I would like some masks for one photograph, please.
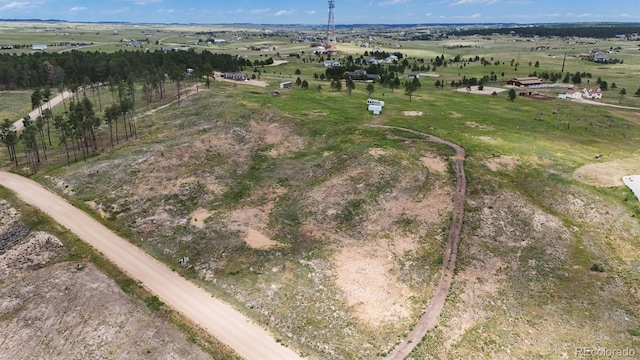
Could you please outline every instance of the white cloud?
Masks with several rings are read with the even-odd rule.
[[[268,12],[270,9],[271,8],[266,8],[264,9],[256,9],[250,10],[250,13],[253,14],[259,14]]]
[[[491,5],[499,2],[499,0],[455,0],[449,4],[451,5],[449,6],[466,5]]]
[[[316,12],[315,10],[310,10],[312,11],[307,11],[307,14],[313,15],[317,13]]]
[[[378,5],[381,6],[399,5],[400,4],[405,3],[409,0],[388,0],[390,1],[379,2]]]
[[[471,19],[476,19],[481,17],[482,15],[478,13],[476,13],[470,16]]]
[[[32,4],[29,2],[21,2],[16,1],[3,5],[1,8],[0,6],[0,10],[9,10],[26,8],[31,6]]]
[[[292,10],[280,10],[273,15],[278,16],[288,16],[293,14],[295,12]]]
[[[71,7],[73,8],[69,9],[69,12],[74,13],[83,11],[87,9],[86,7],[78,6],[80,7],[76,6],[78,7]]]
[[[143,6],[145,5],[149,5],[149,4],[162,2],[162,0],[128,0],[130,1],[137,5]]]

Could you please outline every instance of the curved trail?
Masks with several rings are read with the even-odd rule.
[[[466,188],[466,180],[464,169],[465,150],[459,145],[435,136],[406,128],[380,125],[368,125],[374,127],[399,130],[422,136],[428,141],[448,145],[456,151],[454,158],[454,168],[456,176],[456,181],[453,199],[453,208],[451,224],[448,235],[448,239],[443,256],[443,269],[440,281],[427,308],[410,333],[385,359],[394,360],[403,359],[411,353],[428,331],[434,328],[442,310],[453,279],[463,220]]]

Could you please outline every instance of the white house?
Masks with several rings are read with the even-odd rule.
[[[588,99],[601,99],[602,97],[602,93],[601,89],[598,87],[596,88],[584,88],[583,90],[582,97]]]
[[[43,51],[47,49],[47,45],[32,45],[32,50]]]
[[[395,55],[391,55],[388,57],[384,59],[386,60],[383,60],[387,63],[394,63],[394,61],[398,61],[399,60],[397,56]]]
[[[557,98],[560,99],[566,99],[567,97],[567,96],[566,92],[560,92],[562,93],[558,93]]]
[[[582,98],[583,94],[582,91],[576,90],[570,90],[566,92],[566,94],[565,98],[574,99],[578,99]]]
[[[292,82],[290,81],[286,82],[284,82],[280,83],[280,88],[283,89],[288,89],[292,88]]]
[[[339,61],[331,60],[325,60],[324,62],[324,66],[327,67],[337,67],[341,66],[340,62]]]

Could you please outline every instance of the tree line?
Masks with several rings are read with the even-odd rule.
[[[115,83],[133,78],[138,78],[145,74],[152,76],[171,76],[185,73],[187,68],[193,69],[198,74],[210,74],[214,69],[224,72],[242,71],[245,66],[251,66],[251,62],[243,58],[227,54],[216,54],[206,51],[199,53],[192,50],[186,51],[125,51],[121,50],[113,53],[75,51],[60,53],[49,53],[45,52],[30,54],[0,54],[0,90],[10,90],[44,88],[54,88],[63,89],[75,86],[79,87],[94,84]]]
[[[546,25],[520,27],[520,26],[513,27],[493,28],[478,28],[458,30],[450,32],[449,34],[459,36],[479,35],[483,36],[496,34],[507,35],[511,34],[526,37],[542,36],[547,37],[557,36],[562,37],[572,37],[613,38],[617,35],[626,35],[640,33],[640,26],[637,24],[615,24],[609,25],[605,24],[593,25],[585,25],[573,26],[564,24],[564,25]]]

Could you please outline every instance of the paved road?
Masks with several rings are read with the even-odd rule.
[[[432,135],[405,128],[379,125],[369,125],[375,127],[399,130],[422,136],[428,141],[448,145],[456,151],[454,158],[454,168],[456,176],[456,184],[453,196],[453,209],[451,226],[448,235],[448,239],[443,256],[443,269],[441,278],[432,298],[425,311],[413,329],[407,336],[385,359],[392,360],[400,360],[408,356],[419,343],[429,330],[433,329],[437,323],[440,314],[444,306],[453,278],[462,227],[464,211],[466,188],[466,177],[464,171],[465,150],[459,145]]]
[[[276,342],[273,337],[262,328],[252,322],[229,305],[215,298],[209,293],[190,282],[121,237],[117,235],[87,214],[71,205],[62,198],[32,180],[10,173],[0,171],[0,184],[15,192],[22,200],[38,208],[99,251],[133,278],[141,282],[171,308],[175,309],[225,343],[246,359],[268,360],[301,359],[296,353]]]

